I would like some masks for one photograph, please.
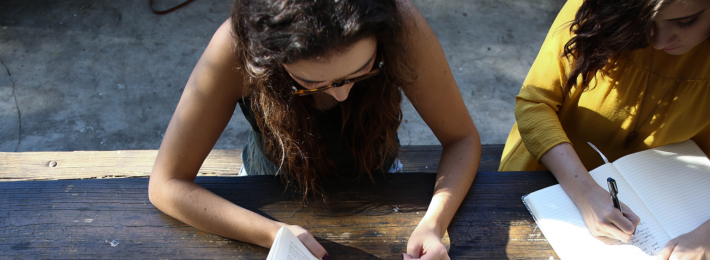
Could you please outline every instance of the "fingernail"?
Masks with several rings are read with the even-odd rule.
[[[323,255],[322,260],[330,260],[329,254],[326,252],[324,256]]]
[[[405,257],[405,253],[402,254],[402,259],[406,258]]]

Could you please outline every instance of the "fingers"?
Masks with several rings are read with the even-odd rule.
[[[634,225],[630,219],[623,215],[617,209],[612,215],[608,217],[608,219],[613,225],[617,227],[617,229],[625,234],[630,236],[633,232],[636,226]]]
[[[416,243],[412,243],[412,241],[410,240],[407,246],[407,250],[406,254],[410,256],[412,260],[413,259],[419,259],[420,256],[423,252],[423,245],[420,243],[414,242]]]
[[[661,260],[668,260],[670,257],[678,242],[674,239],[667,243],[659,254],[656,259]]]
[[[601,225],[600,229],[604,229],[595,234],[595,235],[600,236],[608,236],[606,237],[614,238],[618,240],[626,243],[627,242],[632,238],[632,235],[624,232],[619,228],[617,227],[615,223],[611,222],[613,223],[605,223]],[[629,221],[628,225],[631,225]]]
[[[610,236],[609,237],[615,238],[625,243],[629,242],[632,239],[633,235],[631,234],[626,233],[619,228],[617,227],[615,223],[610,224],[612,225],[607,224],[607,231]],[[631,225],[629,221],[628,225]]]
[[[445,249],[443,252],[436,250],[438,251],[429,251],[425,254],[421,256],[421,260],[446,260],[450,259]]]
[[[640,219],[629,207],[622,203],[621,205],[623,213],[622,215],[620,211],[613,209],[602,218],[601,231],[598,233],[608,233],[609,237],[613,237],[625,242],[629,242],[633,236],[637,227],[640,222]]]
[[[287,225],[287,227],[309,250],[314,256],[321,257],[321,259],[328,260],[330,258],[323,246],[319,244],[312,234],[307,230],[302,227],[295,225]]]
[[[634,225],[634,231],[636,228],[639,224],[641,220],[629,207],[622,203],[623,215],[632,222],[633,227]]]
[[[620,241],[627,242],[632,238],[632,234],[635,227],[630,220],[625,217],[617,210],[608,212],[601,217],[593,226],[589,226],[591,231],[593,235],[598,236],[606,236],[611,238],[615,238]]]
[[[318,243],[315,239],[311,233],[306,230],[305,229],[303,233],[296,235],[311,252],[314,256],[326,256],[327,253],[323,246]]]
[[[402,255],[403,260],[419,259],[424,260],[440,260],[438,259],[446,260],[450,260],[450,258],[447,253],[442,255],[438,254],[429,254],[429,253],[422,256],[422,258],[414,258],[408,254],[404,253]]]
[[[597,185],[597,188],[585,195],[585,200],[581,201],[579,207],[584,219],[592,234],[599,237],[607,237],[624,242],[630,241],[636,227],[640,222],[640,218],[625,204],[621,203],[621,208],[624,214],[616,208],[613,205],[608,192]]]
[[[446,250],[445,246],[438,239],[436,244],[432,243],[425,246],[422,244],[414,243],[410,246],[408,246],[407,254],[404,254],[403,253],[403,259],[410,259],[433,260],[450,259]],[[408,255],[406,257],[404,255]]]
[[[407,255],[412,258],[409,259],[418,259],[422,252],[422,246],[420,245],[416,246],[407,246],[407,251],[406,255]]]
[[[610,213],[605,217],[600,218],[597,222],[589,226],[592,235],[600,237],[607,237],[621,241],[627,242],[631,239],[632,235],[624,232],[619,226],[625,225],[628,227],[634,228],[631,222],[619,213],[617,217],[614,213]],[[618,213],[618,209],[616,212]]]

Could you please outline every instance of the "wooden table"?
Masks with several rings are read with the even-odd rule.
[[[17,181],[0,183],[0,259],[72,258],[147,258],[156,259],[179,258],[209,258],[266,259],[267,249],[206,233],[184,224],[160,212],[149,202],[147,192],[147,178],[64,180],[52,181]],[[331,204],[327,206],[321,202],[310,202],[306,208],[299,208],[299,201],[284,191],[279,180],[268,176],[236,177],[197,177],[198,184],[239,205],[273,219],[303,226],[313,233],[334,259],[401,259],[401,253],[405,251],[407,239],[425,212],[432,194],[435,174],[431,173],[389,174],[374,184],[366,181],[350,187],[330,190]],[[553,176],[546,172],[479,172],[473,186],[449,227],[450,253],[451,259],[542,259],[557,258],[521,201],[520,196],[557,183]]]

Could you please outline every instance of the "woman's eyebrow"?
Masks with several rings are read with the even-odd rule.
[[[362,70],[367,67],[376,56],[377,52],[365,63],[365,64],[355,71],[348,74],[349,75],[355,74],[356,73]],[[324,82],[326,81],[313,81],[301,78],[294,75],[292,75],[293,77],[302,81],[308,84],[319,84]],[[340,79],[337,79],[333,81],[336,82],[340,81]]]
[[[682,20],[686,19],[691,18],[700,14],[706,10],[704,9],[692,15],[687,16],[678,18],[668,19],[665,21],[675,21]]]

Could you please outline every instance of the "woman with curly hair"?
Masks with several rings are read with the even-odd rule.
[[[193,226],[208,232],[265,247],[270,247],[279,228],[285,225],[318,257],[329,258],[324,248],[304,228],[275,221],[235,205],[192,182],[201,165],[229,121],[238,104],[253,129],[242,155],[244,163],[241,175],[279,175],[292,190],[302,194],[304,201],[309,197],[325,199],[323,184],[332,179],[358,180],[397,170],[401,165],[396,158],[399,146],[396,131],[402,119],[401,103],[403,92],[442,144],[443,150],[434,193],[427,212],[410,237],[405,256],[426,259],[449,259],[441,239],[447,227],[473,181],[480,158],[480,142],[477,130],[465,106],[438,40],[416,7],[408,0],[337,0],[333,1],[289,0],[236,0],[229,19],[218,29],[193,71],[166,132],[150,179],[149,194],[151,202],[163,212]]]
[[[710,0],[569,0],[556,18],[516,100],[516,122],[507,140],[499,170],[504,171],[550,170],[579,209],[587,225],[594,235],[629,241],[640,220],[626,205],[622,205],[624,215],[613,207],[608,192],[594,182],[588,171],[603,164],[602,158],[586,143],[592,142],[611,160],[639,151],[691,139],[695,141],[706,154],[710,155],[710,54]],[[710,258],[710,220],[691,232],[678,237],[669,242],[660,255],[664,259],[689,256],[693,259]]]

